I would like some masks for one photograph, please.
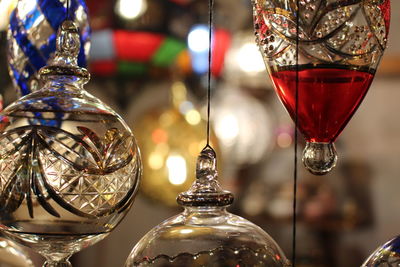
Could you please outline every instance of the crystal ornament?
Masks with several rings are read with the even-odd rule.
[[[328,173],[336,164],[336,154],[333,144],[363,100],[371,84],[381,58],[386,47],[390,16],[390,0],[303,0],[299,1],[291,0],[253,0],[254,22],[256,41],[262,54],[276,92],[294,121],[298,117],[298,128],[308,143],[303,154],[303,162],[307,169],[314,174],[320,175]],[[298,103],[296,110],[296,98]]]
[[[39,85],[38,72],[41,68],[45,66],[52,57],[56,50],[56,40],[57,30],[66,17],[67,13],[67,0],[18,0],[17,6],[10,16],[9,22],[7,42],[8,50],[8,63],[9,73],[16,88],[19,96],[24,96],[37,89]],[[69,18],[75,22],[79,28],[80,40],[82,44],[78,57],[79,66],[86,67],[90,48],[90,40],[91,30],[88,17],[88,11],[85,0],[68,0],[70,3]]]
[[[223,191],[217,180],[216,159],[216,154],[210,146],[206,146],[201,152],[197,160],[196,175],[196,180],[188,191],[180,194],[177,201],[184,208],[183,212],[165,221],[146,234],[133,249],[126,262],[126,267],[135,266],[167,266],[171,267],[192,266],[222,267],[229,266],[261,266],[265,267],[284,266],[290,266],[284,254],[272,238],[259,227],[240,217],[230,213],[226,209],[233,201],[233,195],[227,191]]]
[[[375,250],[362,265],[361,267],[396,267],[400,266],[400,236],[397,236]]]
[[[87,70],[79,67],[77,61],[80,45],[78,30],[72,21],[64,21],[57,35],[57,50],[49,65],[40,70],[40,78],[44,85],[41,89],[23,97],[7,107],[1,114],[0,132],[0,221],[3,232],[8,237],[35,250],[47,258],[46,266],[70,266],[68,259],[71,254],[91,245],[108,235],[123,218],[133,201],[141,173],[141,163],[139,151],[132,133],[120,116],[99,100],[86,92],[83,87],[89,80],[90,76]]]

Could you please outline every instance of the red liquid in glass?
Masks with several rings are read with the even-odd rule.
[[[313,67],[309,68],[300,68],[299,73],[298,104],[298,127],[308,142],[333,142],[341,132],[356,110],[370,87],[374,75],[368,72],[339,68],[330,68]],[[276,91],[293,120],[295,116],[296,70],[281,70],[270,74],[275,87]]]

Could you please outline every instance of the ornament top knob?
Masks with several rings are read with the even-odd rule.
[[[217,163],[216,154],[212,147],[208,146],[206,146],[201,152],[197,159],[196,170],[196,178],[199,179],[206,179],[211,180],[216,178],[218,174],[217,173]]]
[[[90,73],[84,68],[79,67],[77,62],[78,60],[78,56],[81,46],[80,41],[80,37],[78,29],[74,22],[69,20],[65,20],[61,25],[58,30],[56,42],[56,51],[54,55],[50,60],[47,66],[41,68],[39,72],[40,78],[46,80],[46,77],[51,76],[57,75],[72,76],[76,76],[82,79],[85,84],[90,78]]]
[[[233,203],[233,195],[229,192],[222,189],[217,179],[218,178],[216,153],[211,146],[207,145],[200,153],[197,159],[196,174],[196,180],[188,191],[179,194],[177,201],[181,206],[202,207],[210,207],[227,206]]]

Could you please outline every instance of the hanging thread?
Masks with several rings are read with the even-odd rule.
[[[299,32],[300,26],[299,28],[300,18],[300,9],[299,0],[296,0],[297,13],[296,20],[296,76],[295,99],[295,130],[294,137],[295,141],[294,146],[294,157],[293,190],[293,215],[292,224],[293,228],[292,247],[292,266],[295,267],[296,265],[296,239],[297,209],[297,189],[298,171],[297,167],[298,159],[298,129],[297,131],[299,125],[298,116],[299,89],[299,42],[300,44],[299,37]]]
[[[70,13],[69,15],[70,11],[70,0],[66,0],[66,20],[69,20],[70,16]]]
[[[209,40],[208,61],[208,79],[207,86],[208,84],[207,93],[207,146],[209,146],[210,140],[210,119],[211,99],[211,80],[212,70],[211,72],[212,64],[212,43],[213,23],[213,18],[214,0],[209,0]]]

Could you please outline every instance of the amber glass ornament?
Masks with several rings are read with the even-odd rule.
[[[191,174],[195,169],[195,161],[199,150],[206,144],[206,138],[204,131],[206,124],[202,118],[200,112],[195,108],[193,103],[187,98],[187,89],[184,83],[177,81],[169,88],[162,88],[165,90],[170,90],[170,99],[166,106],[158,107],[152,109],[146,112],[137,120],[133,126],[140,145],[143,161],[143,177],[141,185],[140,193],[160,204],[171,206],[176,206],[176,197],[179,193],[188,189],[195,179]],[[213,136],[212,143],[216,146],[216,140]]]

